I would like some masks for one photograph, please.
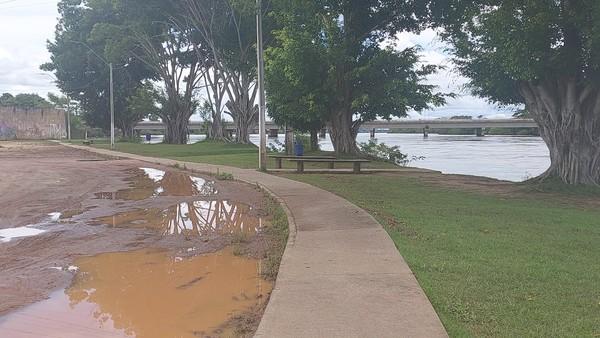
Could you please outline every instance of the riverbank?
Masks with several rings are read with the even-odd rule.
[[[597,285],[600,275],[597,263],[600,259],[600,211],[600,192],[593,188],[575,188],[554,184],[543,185],[517,184],[470,176],[430,174],[324,175],[285,175],[285,177],[309,183],[338,194],[366,210],[384,226],[413,271],[451,336],[592,336],[600,334],[600,295]],[[172,146],[178,153],[147,154],[200,162],[201,157],[195,159],[191,146]],[[225,163],[227,158],[210,159],[234,166],[249,167],[255,162],[242,163],[244,158],[233,154],[231,163]],[[190,150],[190,156],[180,156]]]
[[[520,182],[543,173],[549,167],[550,161],[548,148],[540,137],[522,136],[492,136],[478,137],[473,134],[469,135],[443,135],[431,134],[426,138],[419,134],[399,134],[377,133],[376,138],[378,143],[384,143],[389,146],[398,146],[400,150],[411,158],[419,158],[409,164],[415,167],[443,172],[449,174],[455,174],[481,176],[516,182]],[[327,152],[333,151],[333,147],[328,134],[326,138],[319,139],[320,149]],[[357,138],[357,143],[364,143],[369,142],[371,136],[367,133],[358,133]],[[285,143],[281,134],[278,139],[268,138],[269,144],[275,145]],[[251,140],[254,144],[258,143],[258,135],[251,135]],[[201,135],[190,135],[195,141]],[[119,148],[121,143],[116,143]]]

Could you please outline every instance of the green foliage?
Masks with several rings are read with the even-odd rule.
[[[397,31],[419,29],[420,23],[413,13],[422,13],[420,5],[396,1],[291,1],[273,1],[274,9],[272,15],[279,26],[274,33],[274,43],[267,50],[266,67],[269,111],[272,118],[280,123],[286,123],[301,131],[308,131],[318,129],[330,120],[351,120],[356,116],[354,123],[348,123],[340,129],[343,134],[352,134],[351,139],[355,137],[357,124],[379,118],[386,119],[405,116],[409,110],[420,111],[429,107],[443,104],[445,95],[435,91],[435,87],[423,83],[424,78],[438,70],[437,65],[419,65],[418,49],[410,48],[400,51],[382,47],[381,42]],[[337,151],[337,139],[332,140]],[[334,123],[333,128],[339,127]]]
[[[57,84],[61,91],[80,103],[82,111],[81,116],[90,127],[98,127],[108,131],[110,125],[109,102],[109,71],[107,62],[114,62],[115,119],[116,125],[123,129],[124,134],[128,134],[132,128],[132,121],[137,122],[135,113],[128,108],[128,101],[142,84],[142,80],[154,76],[147,67],[137,59],[131,57],[132,46],[124,43],[124,33],[120,26],[134,19],[145,18],[141,14],[147,7],[139,7],[136,15],[122,13],[124,1],[82,0],[62,0],[58,4],[60,18],[56,29],[54,42],[48,42],[48,49],[51,55],[51,60],[40,68],[46,71],[53,71],[58,80]]]
[[[576,77],[583,81],[594,82],[600,77],[600,2],[593,0],[572,1],[568,0],[549,1],[541,0],[520,1],[514,0],[481,0],[477,1],[464,1],[458,4],[445,1],[437,1],[434,8],[437,22],[444,27],[443,36],[452,43],[457,65],[462,73],[470,79],[470,88],[477,94],[503,104],[515,104],[524,102],[519,92],[519,82]]]
[[[530,112],[525,109],[518,109],[513,115],[514,118],[532,118]]]
[[[363,156],[369,159],[379,161],[390,163],[401,166],[407,166],[411,161],[407,155],[401,152],[399,146],[388,146],[384,143],[378,143],[376,139],[370,139],[368,143],[360,143],[359,146],[360,151]],[[416,160],[418,158],[413,158],[412,160]]]
[[[219,172],[219,170],[215,176],[215,178],[218,180],[225,181],[229,180],[233,180],[234,178],[233,174],[225,172]]]
[[[18,94],[14,96],[9,93],[5,93],[0,96],[0,106],[11,106],[23,109],[44,108],[49,108],[53,106],[52,104],[42,97],[35,93],[29,94]]]
[[[272,196],[266,196],[267,200],[267,204],[266,208],[268,214],[271,218],[270,225],[266,227],[264,231],[269,237],[269,245],[270,249],[263,261],[261,271],[263,279],[264,278],[271,281],[275,281],[279,270],[279,266],[287,243],[287,239],[289,235],[289,225],[287,215],[281,205]]]

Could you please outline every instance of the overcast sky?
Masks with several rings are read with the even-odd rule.
[[[49,55],[46,49],[46,41],[53,38],[58,13],[56,7],[58,0],[0,0],[0,93],[9,92],[13,94],[22,93],[37,93],[45,97],[48,92],[58,92],[50,77],[44,74],[38,67],[43,63],[49,61]],[[510,116],[512,112],[499,109],[483,100],[469,95],[461,90],[462,86],[466,80],[454,72],[448,57],[444,52],[444,44],[438,39],[434,31],[426,31],[418,35],[403,33],[398,35],[395,45],[399,48],[404,48],[416,45],[420,45],[423,49],[423,60],[430,63],[446,65],[447,69],[429,78],[429,82],[438,86],[441,91],[458,93],[460,96],[454,99],[449,99],[446,106],[421,113],[423,115],[411,114],[415,117],[430,117],[464,115],[499,117]]]

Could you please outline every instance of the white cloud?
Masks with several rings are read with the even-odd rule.
[[[9,92],[15,94],[23,92],[32,93],[37,93],[44,96],[49,92],[59,92],[49,77],[42,75],[39,66],[49,60],[49,54],[46,49],[46,41],[53,38],[57,17],[57,0],[19,0],[10,2],[0,2],[0,55],[0,92]]]
[[[418,34],[410,33],[399,33],[393,42],[386,42],[398,49],[403,49],[418,46],[421,48],[421,61],[426,64],[433,64],[442,66],[446,68],[432,75],[427,78],[427,83],[437,85],[439,92],[452,93],[459,95],[455,98],[449,98],[445,106],[436,108],[419,113],[413,112],[409,115],[414,118],[439,117],[447,117],[457,115],[485,116],[492,115],[505,115],[510,116],[511,112],[507,111],[487,102],[485,99],[473,96],[464,87],[468,79],[460,75],[455,68],[450,56],[446,51],[448,47],[439,37],[435,30],[429,29]]]

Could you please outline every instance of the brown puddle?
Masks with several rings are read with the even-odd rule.
[[[95,224],[103,224],[115,227],[142,227],[160,230],[163,235],[204,236],[210,234],[254,234],[262,228],[263,222],[262,218],[252,215],[252,209],[249,205],[222,200],[215,200],[211,201],[205,201],[183,202],[164,210],[156,209],[140,209],[124,212],[111,216],[99,218],[94,221]]]
[[[260,261],[244,257],[235,256],[229,247],[216,253],[184,259],[171,257],[166,252],[145,250],[129,252],[109,253],[77,259],[76,264],[80,269],[71,287],[62,292],[54,293],[49,299],[8,315],[0,321],[0,336],[13,337],[25,336],[54,337],[193,337],[209,335],[220,329],[235,315],[249,310],[265,301],[272,288],[271,284],[260,277]]]
[[[100,192],[95,194],[97,199],[123,200],[137,200],[137,201],[159,196],[207,196],[217,194],[213,181],[207,181],[202,178],[175,171],[166,171],[150,168],[140,168],[133,171],[133,177],[129,179],[132,187],[114,192]]]

